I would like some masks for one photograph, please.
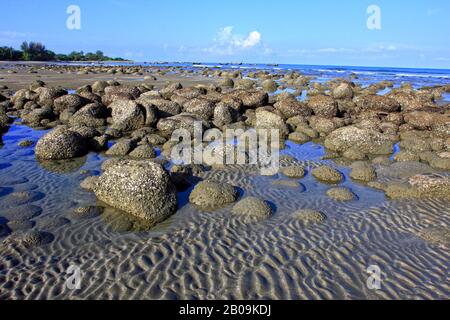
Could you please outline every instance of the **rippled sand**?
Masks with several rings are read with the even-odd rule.
[[[17,239],[16,232],[0,240],[0,299],[281,299],[448,299],[450,295],[448,234],[450,223],[450,207],[448,202],[434,200],[418,201],[391,201],[385,198],[384,193],[347,179],[341,184],[349,188],[358,196],[351,202],[338,202],[326,197],[326,191],[331,187],[313,180],[309,172],[304,179],[294,180],[283,177],[262,177],[255,169],[238,166],[205,172],[201,177],[227,182],[239,187],[244,195],[258,196],[270,202],[276,213],[268,220],[256,223],[244,223],[230,216],[231,207],[212,213],[200,212],[188,203],[189,190],[179,194],[180,209],[173,217],[150,231],[135,221],[109,208],[101,215],[88,216],[82,220],[72,212],[79,206],[97,205],[95,196],[81,189],[79,184],[86,176],[99,173],[104,156],[92,153],[85,158],[58,164],[39,164],[35,161],[33,147],[19,148],[16,143],[26,138],[36,141],[43,133],[16,124],[3,137],[5,144],[0,150],[0,218],[9,208],[18,207],[37,216],[24,220],[33,222],[22,227],[46,232],[55,238],[48,244],[24,247],[9,239]],[[302,146],[289,143],[285,153],[296,157],[297,161],[283,160],[282,165],[303,164],[310,169],[322,164],[323,148],[312,143]],[[316,209],[326,214],[327,220],[319,224],[304,225],[292,215],[299,209]],[[81,290],[71,290],[66,287],[67,270],[71,264],[81,267]],[[382,271],[381,290],[370,290],[367,286],[367,267],[377,265]],[[400,170],[378,169],[381,180],[401,179]],[[273,184],[274,179],[300,182],[299,187]],[[349,169],[337,166],[347,177]]]

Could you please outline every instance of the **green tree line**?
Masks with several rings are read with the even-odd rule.
[[[125,59],[119,58],[112,58],[104,55],[103,51],[97,51],[94,53],[85,53],[82,51],[74,51],[69,54],[59,54],[47,49],[42,43],[36,42],[23,42],[19,51],[11,47],[0,47],[0,61],[18,61],[22,60],[27,61],[108,61],[112,60],[117,61],[122,61]]]

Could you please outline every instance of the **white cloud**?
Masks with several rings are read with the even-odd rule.
[[[261,43],[262,37],[261,33],[257,31],[252,31],[246,36],[233,33],[234,26],[226,26],[228,27],[221,28],[214,40],[215,44],[211,47],[204,49],[205,52],[211,52],[218,53],[224,55],[232,55],[238,50],[243,50],[252,48],[257,46]]]

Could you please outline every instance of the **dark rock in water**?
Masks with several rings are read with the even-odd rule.
[[[11,193],[15,190],[14,189],[9,187],[0,187],[0,197],[2,197]]]
[[[50,216],[52,217],[47,217],[43,219],[39,220],[37,224],[40,229],[50,230],[58,228],[71,223],[72,222],[68,219],[63,217],[58,217]]]
[[[33,145],[34,143],[33,141],[29,140],[23,140],[19,142],[18,145],[18,146],[23,147],[29,147]]]
[[[326,166],[321,166],[312,170],[312,175],[318,180],[323,182],[335,184],[336,183],[340,183],[343,179],[343,175],[337,170],[333,168]]]
[[[7,225],[13,232],[20,231],[24,231],[29,230],[33,228],[35,224],[35,222],[28,220],[12,220],[7,223]]]
[[[39,165],[46,170],[50,172],[62,174],[65,173],[71,173],[79,170],[86,162],[87,158],[85,157],[81,157],[79,158],[70,159],[62,160],[53,160],[39,161]]]
[[[125,160],[108,167],[105,171],[99,178],[94,188],[95,193],[98,199],[113,207],[124,211],[139,218],[147,221],[154,225],[166,219],[176,211],[177,205],[176,188],[171,182],[169,174],[161,165],[148,161]]]
[[[207,211],[213,211],[221,208],[227,205],[236,201],[238,196],[237,190],[232,186],[226,183],[220,183],[212,181],[203,181],[198,184],[191,193],[189,197],[189,201],[194,204],[201,209]]]
[[[72,131],[65,127],[58,127],[53,130],[41,138],[38,142],[35,149],[35,153],[38,160],[59,160],[75,158],[84,156],[87,152],[87,144],[85,139],[78,133]]]
[[[272,215],[272,209],[270,205],[265,201],[256,197],[246,197],[235,204],[231,211],[233,216],[239,217],[245,219],[264,220],[268,218]]]
[[[31,126],[36,127],[41,126],[42,121],[48,120],[47,121],[51,120],[55,118],[55,116],[51,107],[41,107],[43,108],[38,108],[30,110],[25,110],[21,111],[20,115],[22,119],[23,122]]]
[[[26,248],[31,248],[45,245],[50,243],[54,240],[54,236],[50,233],[41,231],[34,230],[36,231],[22,232],[18,232],[10,236],[3,241],[3,245],[9,245],[22,246]]]
[[[8,224],[2,223],[0,220],[0,238],[5,237],[11,234],[12,230],[6,225]]]
[[[34,205],[22,205],[24,206],[19,206],[13,207],[6,209],[0,209],[0,216],[5,218],[8,220],[29,220],[34,218],[38,216],[42,213],[42,208],[39,207]]]
[[[45,194],[35,191],[24,191],[22,192],[14,192],[6,196],[2,199],[2,201],[1,205],[7,207],[12,207],[19,206],[40,200],[44,198]]]
[[[74,210],[73,214],[72,214],[74,218],[79,219],[89,219],[94,218],[99,216],[103,213],[104,209],[104,208],[96,206],[86,206],[82,207],[79,207]]]

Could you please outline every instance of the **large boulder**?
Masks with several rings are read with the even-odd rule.
[[[44,107],[53,107],[54,101],[56,99],[62,96],[67,95],[67,91],[63,89],[59,88],[51,88],[41,87],[35,90],[35,92],[39,95],[37,100],[38,104]]]
[[[65,95],[58,98],[54,100],[54,113],[59,114],[65,110],[68,109],[78,110],[88,103],[89,101],[82,97],[76,94],[68,94],[70,95]]]
[[[106,119],[108,114],[107,110],[105,106],[99,103],[92,103],[85,106],[78,111],[68,120],[71,125],[82,125],[92,127],[101,127],[106,125]]]
[[[253,109],[267,105],[269,98],[268,94],[262,91],[257,90],[251,91],[240,90],[236,90],[228,94],[232,97],[240,99],[243,103],[243,107]]]
[[[117,100],[134,100],[138,98],[140,96],[141,92],[137,87],[129,86],[109,86],[104,89],[105,90],[105,94],[102,98],[102,103],[107,106],[111,104],[113,102]]]
[[[92,86],[92,91],[96,93],[103,94],[107,86],[108,87],[109,85],[107,81],[98,80],[100,81],[93,82],[95,83]]]
[[[228,125],[236,121],[237,117],[237,111],[231,107],[225,104],[220,103],[222,104],[218,104],[214,110],[213,122],[216,127],[221,128],[224,126]]]
[[[256,120],[255,127],[258,129],[278,129],[280,137],[287,135],[289,131],[282,117],[274,113],[267,111],[263,109],[258,109],[256,112]]]
[[[200,124],[202,128],[202,132],[205,127],[207,127],[204,121],[198,116],[193,114],[187,113],[182,113],[175,116],[167,118],[160,119],[157,124],[158,129],[165,138],[170,137],[175,130],[180,129],[184,129],[189,131],[191,135],[194,133],[194,125],[196,122]]]
[[[275,104],[274,106],[276,110],[280,111],[286,119],[288,119],[297,116],[309,117],[312,113],[312,110],[307,106],[303,103],[299,101],[294,98],[289,98],[287,99],[282,99],[276,103]]]
[[[176,188],[171,181],[168,172],[159,164],[149,161],[124,160],[108,167],[98,179],[94,185],[94,191],[98,199],[113,207],[126,212],[138,218],[143,219],[149,222],[153,225],[163,221],[176,212],[177,206]]]
[[[190,100],[183,105],[184,106],[184,110],[185,112],[198,115],[201,118],[206,121],[210,120],[213,117],[214,113],[215,104],[205,99],[197,98],[195,98]]]
[[[408,124],[414,128],[420,130],[427,130],[435,128],[442,126],[448,128],[446,131],[448,130],[447,134],[450,135],[450,114],[444,114],[422,111],[412,111],[414,112],[404,113],[404,121]]]
[[[344,82],[335,87],[332,91],[332,94],[333,98],[338,99],[352,99],[353,97],[353,90],[352,86],[348,83],[346,83]]]
[[[325,147],[331,151],[340,152],[344,152],[351,148],[355,148],[364,154],[379,155],[383,155],[392,154],[393,150],[393,143],[388,137],[378,132],[372,130],[362,129],[352,126],[347,126],[336,130],[329,134],[325,141]]]
[[[146,104],[150,104],[156,107],[157,108],[159,117],[163,118],[168,117],[174,116],[179,114],[183,111],[179,104],[173,101],[163,99],[159,98],[149,98],[145,97],[146,102],[144,103]]]
[[[271,79],[268,79],[264,81],[263,80],[262,85],[263,89],[268,92],[275,92],[277,90],[278,86],[278,85],[275,81]]]
[[[336,101],[332,97],[324,95],[316,95],[309,98],[307,104],[309,108],[311,108],[316,116],[327,118],[332,118],[336,116],[338,111],[338,105]]]
[[[36,127],[41,126],[41,122],[45,119],[50,120],[48,121],[53,120],[55,116],[51,107],[41,107],[43,108],[38,108],[30,110],[22,110],[20,114],[23,122],[29,125],[30,126]]]
[[[400,104],[396,100],[386,96],[372,95],[363,95],[365,96],[360,96],[355,99],[357,106],[362,110],[380,111],[385,112],[396,112],[400,110]]]
[[[35,153],[37,160],[61,160],[84,156],[88,152],[86,140],[78,133],[70,130],[69,128],[63,126],[56,128],[44,136],[36,143]]]
[[[387,97],[391,98],[397,102],[401,107],[402,112],[403,111],[415,111],[420,110],[427,107],[433,106],[433,104],[429,101],[428,101],[421,99],[421,96],[413,93],[405,92],[392,92],[387,95]]]
[[[137,102],[130,100],[117,100],[109,105],[109,108],[113,111],[111,111],[114,127],[126,131],[132,131],[141,128],[145,123],[145,113],[143,109]]]

